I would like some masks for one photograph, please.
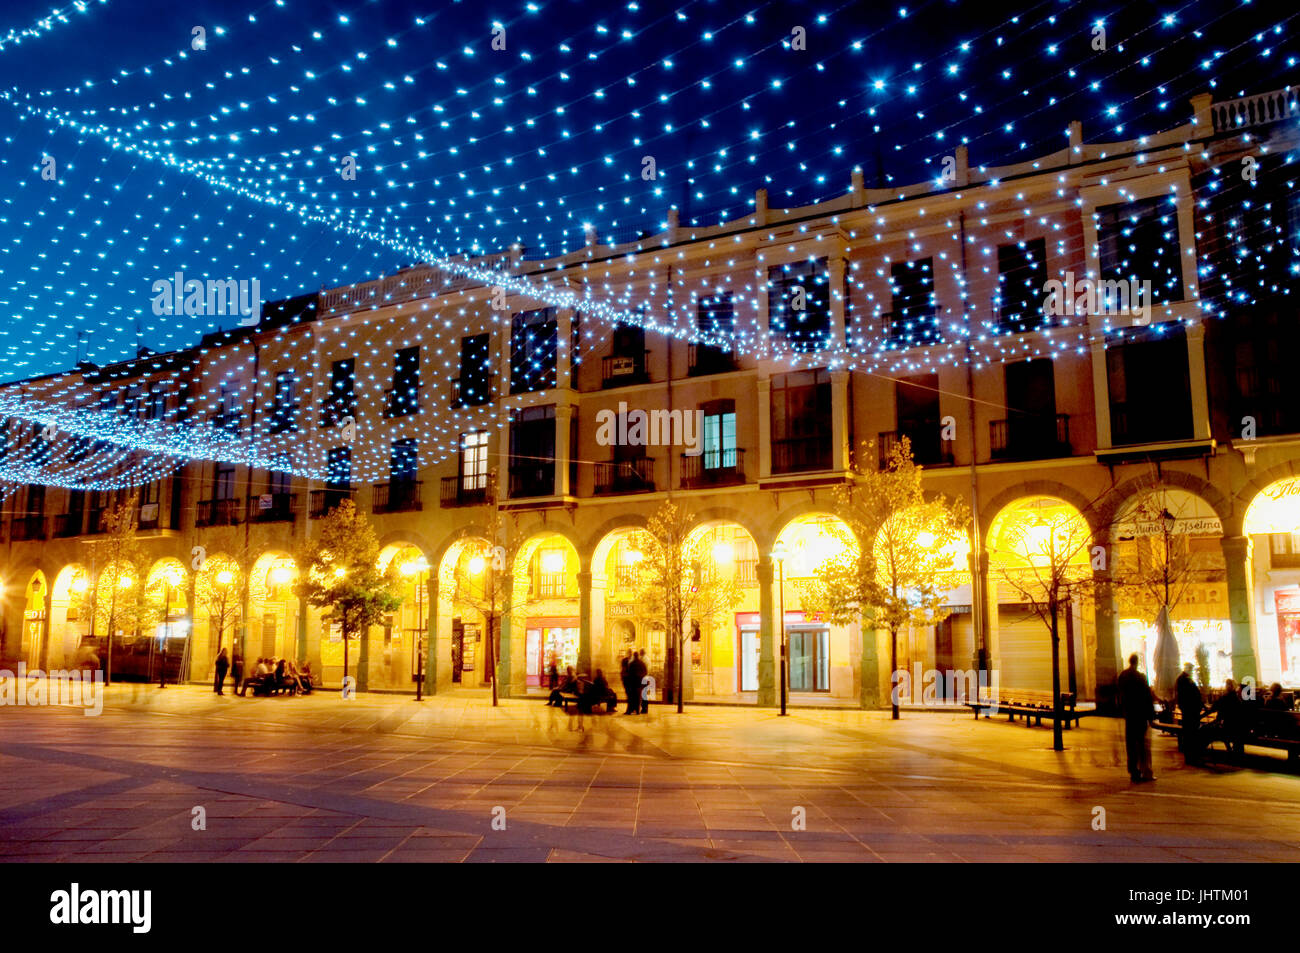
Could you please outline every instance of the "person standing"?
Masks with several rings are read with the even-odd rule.
[[[634,694],[630,685],[629,666],[631,653],[625,650],[620,661],[620,680],[628,700],[628,709],[631,710],[632,699]]]
[[[649,671],[641,657],[641,653],[638,649],[634,654],[628,665],[628,677],[630,685],[628,700],[628,708],[625,714],[642,714],[645,703],[642,694],[642,681]]]
[[[233,653],[231,665],[232,685],[232,689],[237,695],[244,673],[244,662],[242,656],[237,649]]]
[[[1224,692],[1215,702],[1211,709],[1217,714],[1226,747],[1230,756],[1240,757],[1244,752],[1244,747],[1242,735],[1243,703],[1233,679],[1226,679]]]
[[[1198,759],[1197,734],[1203,709],[1203,701],[1200,690],[1192,676],[1193,665],[1189,662],[1184,664],[1183,670],[1176,681],[1175,690],[1178,708],[1181,714],[1181,732],[1179,738],[1179,745],[1184,754],[1186,763],[1195,763]]]
[[[1139,655],[1135,653],[1130,656],[1128,668],[1118,676],[1117,685],[1121,708],[1125,723],[1125,739],[1128,771],[1134,784],[1154,780],[1151,765],[1149,739],[1149,723],[1154,715],[1153,696],[1146,676],[1138,670]]]
[[[229,660],[227,654],[227,650],[223,647],[220,651],[215,662],[214,692],[219,695],[223,695],[223,685],[229,666]]]

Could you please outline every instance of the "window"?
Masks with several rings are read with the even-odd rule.
[[[233,436],[238,436],[240,427],[240,414],[236,395],[230,385],[222,384],[220,388],[220,397],[214,424],[220,429]]]
[[[1129,332],[1106,349],[1112,444],[1119,445],[1191,439],[1193,435],[1187,344],[1184,328],[1177,321]]]
[[[295,390],[296,380],[293,372],[288,371],[277,374],[269,427],[271,433],[281,433],[296,429],[298,405],[295,398]]]
[[[806,352],[818,350],[831,346],[831,325],[830,292],[826,258],[771,267],[768,272],[769,329],[771,333],[783,335],[795,351]]]
[[[418,442],[412,438],[393,441],[390,459],[390,477],[392,482],[413,482],[416,478],[418,471]]]
[[[918,346],[937,342],[940,338],[933,278],[933,262],[931,257],[914,261],[892,263],[891,271],[892,312],[887,316],[886,333],[890,347],[903,348]]]
[[[736,427],[736,418],[733,400],[720,400],[703,405],[703,432],[702,436],[704,469],[734,468],[737,464]]]
[[[1028,241],[998,246],[998,278],[997,303],[1000,328],[1005,331],[1022,332],[1035,329],[1044,323],[1043,304],[1047,279],[1045,239],[1039,238]]]
[[[488,431],[473,431],[461,435],[460,472],[462,490],[486,490],[488,478]]]
[[[882,434],[879,447],[880,465],[884,469],[892,446],[904,437],[908,439],[914,461],[921,464],[936,464],[950,461],[951,448],[948,442],[942,440],[939,382],[937,373],[902,378],[895,383],[896,431],[892,434]]]
[[[321,426],[331,426],[340,423],[349,416],[355,416],[356,405],[355,394],[355,359],[333,360],[331,367],[330,384],[321,418]]]
[[[548,406],[524,408],[517,412],[510,426],[509,476],[511,497],[550,496],[554,491],[555,461],[555,405]]]
[[[124,393],[122,408],[123,414],[130,418],[139,418],[141,415],[143,399],[143,386],[137,383],[128,386]]]
[[[166,392],[162,384],[155,384],[150,387],[145,404],[145,418],[149,420],[162,420],[166,413]]]
[[[831,467],[832,425],[830,376],[825,368],[773,376],[771,388],[772,473],[784,473],[827,469]]]
[[[1158,197],[1125,204],[1100,207],[1096,213],[1102,281],[1136,281],[1140,288],[1145,280],[1151,283],[1151,303],[1156,304],[1182,300],[1184,296],[1176,204],[1172,198]]]
[[[401,349],[395,354],[394,365],[393,386],[389,392],[386,413],[388,417],[400,417],[412,414],[419,410],[420,366],[420,346]]]
[[[641,325],[618,322],[612,331],[611,352],[602,362],[603,382],[605,386],[619,386],[636,383],[645,383],[648,379],[646,367],[645,328]]]
[[[460,372],[455,384],[453,403],[459,406],[476,406],[488,403],[492,400],[490,349],[490,334],[484,334],[461,337]]]
[[[730,291],[699,300],[697,314],[697,329],[704,341],[691,345],[688,366],[688,375],[700,375],[725,372],[735,369],[734,345],[735,321],[733,297]]]
[[[561,549],[541,549],[538,555],[538,593],[541,598],[563,598],[566,590],[565,552]]]
[[[233,500],[235,479],[235,465],[220,461],[215,461],[214,466],[214,498],[220,500]]]
[[[291,490],[292,480],[292,475],[288,472],[281,470],[270,470],[268,473],[268,490],[271,494],[279,496],[289,494]]]
[[[553,309],[547,308],[516,314],[512,320],[511,343],[511,393],[531,392],[554,388],[557,381],[558,328]]]
[[[351,447],[335,447],[328,450],[326,476],[327,488],[347,490],[351,488]]]

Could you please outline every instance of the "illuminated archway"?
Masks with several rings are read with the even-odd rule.
[[[246,634],[246,664],[255,665],[258,658],[284,658],[297,659],[303,634],[300,630],[299,600],[294,590],[299,575],[295,560],[286,553],[271,551],[262,554],[254,563],[248,575],[249,617]]]
[[[191,674],[211,674],[213,664],[221,649],[225,648],[231,654],[237,640],[237,628],[241,619],[245,576],[235,559],[223,552],[208,555],[195,575],[195,601],[193,615],[193,631],[190,648],[191,659],[189,669]]]
[[[77,653],[83,638],[90,633],[90,603],[89,596],[91,589],[88,571],[84,566],[74,563],[62,567],[55,579],[51,598],[50,647],[46,667],[51,670],[74,667],[77,663]]]
[[[438,681],[440,689],[454,685],[479,686],[490,684],[491,674],[487,641],[489,613],[503,608],[505,587],[505,564],[485,537],[468,536],[456,540],[448,546],[439,563],[437,574],[437,621]],[[500,642],[499,620],[494,618],[492,628],[498,647]]]
[[[24,591],[21,653],[29,668],[43,668],[42,656],[44,649],[48,621],[46,603],[48,593],[48,583],[44,572],[37,569],[29,579]]]
[[[564,535],[557,533],[537,533],[525,539],[512,560],[513,590],[509,607],[511,618],[510,665],[512,688],[540,686],[552,660],[562,672],[569,665],[581,669],[581,631],[579,579],[580,559],[574,544]]]
[[[366,685],[370,688],[410,691],[414,689],[413,677],[423,664],[418,656],[423,647],[422,635],[424,623],[428,616],[427,585],[431,568],[421,546],[403,539],[383,547],[377,559],[381,572],[395,566],[400,580],[399,594],[402,598],[400,606],[381,623],[365,634]],[[341,655],[337,664],[342,664]]]

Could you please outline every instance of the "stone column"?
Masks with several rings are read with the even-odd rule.
[[[1098,449],[1109,449],[1112,445],[1112,432],[1110,414],[1108,373],[1104,340],[1093,340],[1091,345],[1092,377],[1096,433],[1096,445]]]
[[[832,470],[839,472],[848,470],[851,450],[849,442],[849,421],[848,390],[849,372],[844,369],[830,372],[832,400]]]
[[[524,694],[524,674],[527,668],[522,664],[517,665],[515,657],[518,654],[520,663],[525,661],[523,657],[526,650],[526,632],[519,633],[519,637],[515,638],[513,613],[508,607],[498,620],[500,632],[500,648],[499,657],[494,658],[497,669],[498,691],[500,697],[508,697],[515,693],[514,676],[517,670],[519,674],[519,693]],[[508,576],[502,587],[502,606],[512,607],[514,581],[512,576]],[[486,662],[487,647],[485,644],[483,657]],[[486,630],[483,637],[488,637]]]
[[[881,707],[879,668],[878,634],[874,624],[874,619],[870,613],[864,613],[860,623],[861,656],[860,661],[860,690],[859,695],[860,707],[864,709],[876,709]]]
[[[1095,667],[1096,701],[1099,712],[1117,712],[1115,693],[1116,678],[1123,667],[1118,637],[1116,608],[1111,569],[1095,570],[1093,574],[1094,592],[1094,617],[1096,644],[1094,663]],[[1107,546],[1108,559],[1114,552]]]
[[[567,496],[571,494],[570,477],[571,427],[576,408],[571,405],[561,404],[556,406],[555,443],[555,458],[554,493],[558,496]]]
[[[759,458],[759,479],[769,477],[772,472],[771,427],[771,399],[770,392],[771,382],[770,377],[763,377],[757,380],[758,412],[757,422]]]
[[[1204,341],[1206,328],[1199,320],[1186,328],[1186,343],[1188,354],[1189,382],[1193,428],[1193,438],[1200,440],[1208,440],[1211,435],[1211,425],[1209,412]]]
[[[580,571],[576,574],[579,591],[579,609],[580,623],[579,638],[578,671],[594,676],[592,646],[592,573],[588,571]]]
[[[438,627],[438,581],[436,572],[432,567],[424,581],[427,615],[424,624],[424,637],[425,641],[423,682],[422,691],[429,695],[437,694],[439,687],[439,673],[444,670],[439,664],[439,655],[440,645],[437,637]],[[447,666],[443,676],[450,682],[450,666]]]
[[[757,701],[759,705],[777,705],[778,697],[775,657],[774,619],[777,611],[774,600],[773,588],[775,572],[769,556],[761,553],[756,571],[759,585],[760,607],[760,655],[758,671],[759,684]]]
[[[1253,637],[1253,583],[1250,563],[1251,553],[1251,540],[1246,536],[1224,537],[1220,542],[1225,560],[1232,642],[1232,667],[1234,679],[1239,682],[1247,676],[1258,679],[1258,666]]]

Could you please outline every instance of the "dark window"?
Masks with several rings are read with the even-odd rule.
[[[1028,241],[998,246],[998,311],[1000,328],[1005,331],[1020,332],[1036,329],[1044,323],[1043,304],[1046,297],[1046,284],[1047,280],[1045,239],[1039,238]]]
[[[1139,289],[1148,280],[1151,285],[1151,302],[1156,304],[1183,300],[1182,268],[1176,205],[1172,198],[1159,197],[1126,204],[1104,206],[1097,210],[1097,223],[1101,277],[1103,281],[1137,281]]]
[[[891,271],[892,310],[887,317],[886,330],[889,347],[904,348],[934,343],[940,339],[937,306],[934,293],[933,262],[931,257],[914,261],[892,263]]]
[[[220,388],[220,397],[214,424],[220,429],[233,436],[237,436],[240,428],[240,412],[236,395],[228,385],[222,384]]]
[[[555,406],[525,408],[517,412],[511,423],[509,468],[510,497],[533,496],[548,496],[554,494],[555,450]]]
[[[726,372],[736,368],[734,339],[735,323],[733,296],[730,291],[699,300],[697,314],[697,328],[702,338],[701,342],[691,345],[688,364],[688,372],[691,376]]]
[[[619,322],[614,327],[611,339],[611,354],[604,359],[602,368],[604,386],[618,386],[648,381],[646,364],[645,331],[642,325]]]
[[[393,441],[390,460],[390,477],[392,482],[411,482],[415,480],[418,472],[418,442],[412,438]]]
[[[331,426],[339,423],[349,416],[355,416],[356,405],[355,390],[355,359],[350,358],[332,361],[329,391],[325,399],[325,405],[322,415],[321,426]]]
[[[492,400],[490,346],[490,334],[479,334],[461,337],[460,362],[459,376],[456,383],[454,403],[461,406],[476,406],[488,403]]]
[[[393,386],[388,395],[386,417],[401,417],[417,412],[420,405],[419,391],[420,385],[420,349],[418,345],[400,350],[396,353],[394,360]]]
[[[280,495],[291,493],[292,478],[292,474],[282,470],[272,470],[268,472],[268,490],[271,494]]]
[[[1056,414],[1054,363],[1049,358],[1005,363],[1005,390],[1006,418],[990,421],[990,451],[994,458],[1019,459],[1045,459],[1069,454],[1068,416]]]
[[[270,433],[281,433],[296,429],[298,405],[296,398],[296,380],[293,372],[282,372],[276,375],[274,394],[270,417]]]
[[[351,447],[335,447],[328,450],[326,480],[328,489],[341,489],[345,490],[351,488]]]
[[[512,318],[511,346],[511,393],[531,392],[554,388],[557,381],[557,368],[558,328],[553,309],[547,308],[517,314]]]
[[[882,467],[887,459],[893,443],[906,437],[909,441],[913,458],[918,464],[931,465],[951,461],[951,443],[942,439],[942,427],[937,373],[903,378],[895,383],[895,393],[897,429],[894,434],[881,434],[880,454]]]
[[[1191,439],[1193,434],[1186,335],[1180,323],[1170,322],[1127,333],[1106,350],[1111,418],[1112,444],[1119,445]]]
[[[233,464],[217,461],[214,465],[214,499],[227,500],[234,498],[235,468]]]
[[[770,392],[771,402],[772,472],[776,474],[827,469],[831,467],[832,425],[830,374],[823,368],[813,371],[799,371],[773,377]]]
[[[145,418],[151,420],[162,420],[166,412],[166,390],[160,385],[152,385],[146,398],[145,409]]]
[[[783,335],[795,351],[806,352],[818,350],[831,346],[831,317],[829,280],[826,258],[769,267],[768,277],[769,326],[771,333]]]

